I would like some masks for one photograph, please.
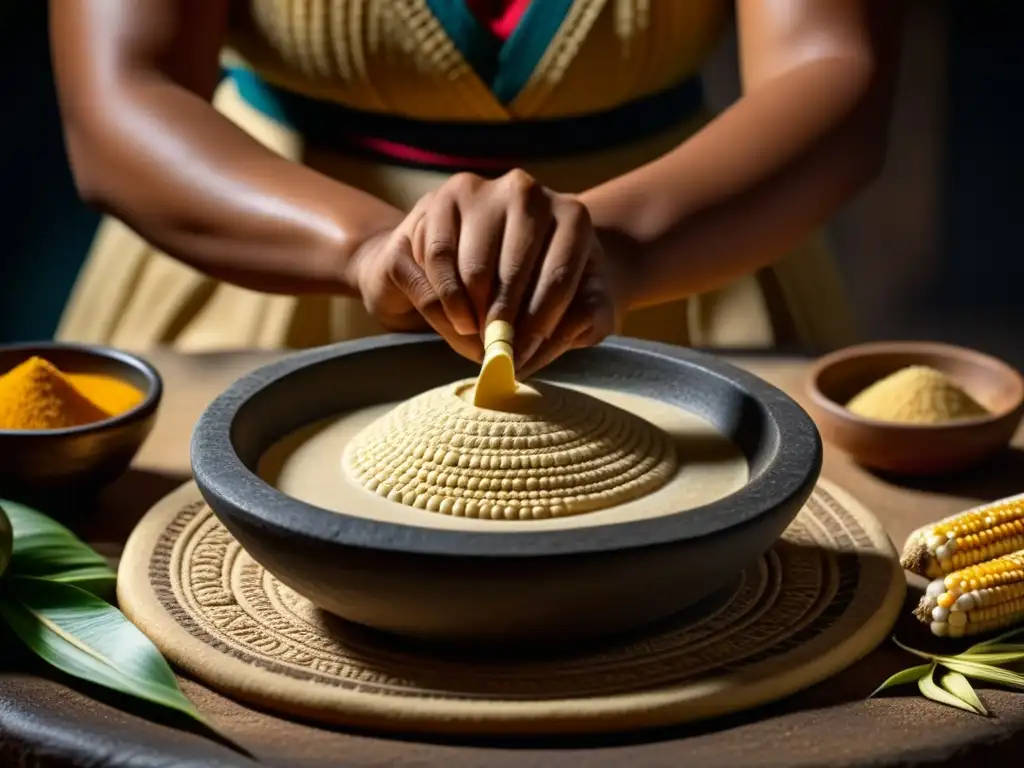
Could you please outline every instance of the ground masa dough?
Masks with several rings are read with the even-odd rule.
[[[431,528],[505,530],[572,528],[617,523],[675,513],[707,504],[740,489],[748,481],[748,463],[738,447],[705,420],[663,401],[603,389],[539,383],[521,389],[519,413],[496,413],[472,406],[472,379],[441,387],[400,403],[385,403],[355,410],[312,424],[280,440],[263,455],[258,472],[268,483],[295,498],[317,506],[355,516]]]
[[[521,385],[500,411],[472,405],[472,380],[438,387],[411,398],[368,426],[345,448],[343,468],[368,489],[392,501],[433,512],[458,516],[511,520],[538,519],[582,513],[619,504],[643,496],[664,484],[678,469],[671,437],[650,422],[583,392],[541,383],[534,386]]]

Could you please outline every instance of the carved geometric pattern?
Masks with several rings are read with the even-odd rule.
[[[269,679],[282,676],[305,682],[311,689],[340,688],[363,695],[393,696],[397,706],[407,696],[443,703],[608,697],[673,687],[679,688],[741,672],[748,679],[783,673],[797,663],[806,663],[809,647],[825,653],[873,620],[872,615],[892,612],[896,556],[873,516],[820,484],[784,535],[763,558],[743,571],[733,585],[699,607],[637,634],[543,658],[489,659],[486,655],[450,654],[353,626],[323,612],[282,584],[251,558],[201,501],[184,505],[157,538],[149,557],[148,575],[153,594],[180,630],[219,652],[243,661]],[[895,616],[873,616],[884,624],[871,631],[864,653],[887,633]]]

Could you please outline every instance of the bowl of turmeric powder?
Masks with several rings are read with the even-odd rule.
[[[0,346],[0,496],[11,498],[36,498],[98,490],[124,472],[151,430],[163,391],[159,373],[143,359],[119,350],[97,346],[52,342],[41,342]]]
[[[1024,377],[1003,361],[977,351],[938,342],[872,342],[845,348],[820,358],[810,372],[807,383],[809,410],[825,440],[849,454],[858,463],[871,469],[906,475],[926,475],[971,468],[1007,448],[1024,416]]]

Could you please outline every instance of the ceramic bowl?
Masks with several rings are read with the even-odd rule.
[[[32,501],[42,498],[93,492],[111,482],[125,471],[152,428],[162,394],[162,381],[156,370],[144,360],[128,353],[105,347],[53,342],[41,342],[0,346],[0,372],[6,372],[34,355],[44,358],[65,372],[101,374],[119,379],[134,386],[143,393],[143,400],[129,411],[104,420],[76,427],[47,430],[0,430],[0,496]]]
[[[419,526],[330,511],[287,496],[257,476],[259,457],[279,439],[315,421],[359,407],[402,400],[444,383],[474,376],[479,370],[434,336],[389,335],[298,353],[243,377],[207,407],[192,433],[191,458],[196,484],[218,517],[253,557],[282,582],[330,613],[375,629],[431,641],[531,647],[628,630],[668,616],[733,583],[741,570],[771,547],[807,499],[820,473],[822,448],[819,434],[808,414],[787,395],[753,375],[708,355],[665,345],[619,339],[567,354],[544,371],[544,381],[614,389],[664,401],[702,416],[734,441],[749,462],[749,482],[737,492],[695,509],[625,523],[548,531],[515,531],[496,521],[494,531],[429,528],[430,511]]]
[[[908,475],[928,475],[968,468],[1005,449],[1016,431],[1024,413],[1024,380],[1018,372],[1000,360],[973,350],[940,343],[907,341],[870,343],[841,349],[818,360],[809,373],[807,391],[811,412],[825,440],[846,452],[861,465],[877,470]],[[851,412],[843,405],[866,387],[903,367],[911,365],[929,366],[943,372],[992,412],[990,416],[936,425],[900,424],[865,418]]]

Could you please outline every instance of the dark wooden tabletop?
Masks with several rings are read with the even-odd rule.
[[[334,766],[574,766],[749,766],[976,765],[1003,757],[1018,758],[1024,742],[1024,694],[984,689],[980,695],[994,716],[987,719],[925,701],[913,687],[874,700],[865,698],[887,676],[914,661],[888,641],[841,674],[774,705],[726,719],[650,734],[542,742],[433,743],[343,732],[292,722],[242,706],[191,680],[182,679],[183,690],[218,729],[250,750],[256,760],[246,759],[143,706],[54,676],[5,640],[0,655],[0,765],[156,766],[215,765]],[[194,355],[154,352],[147,355],[165,377],[166,392],[156,427],[128,474],[107,490],[76,527],[101,552],[115,559],[134,524],[156,500],[189,478],[189,441],[192,425],[205,405],[239,376],[279,356],[274,353],[235,353]],[[1024,491],[1024,430],[1019,431],[1013,448],[981,468],[961,475],[949,475],[907,486],[862,471],[831,446],[826,446],[823,476],[846,488],[881,519],[898,549],[913,528],[977,503]],[[802,400],[806,363],[800,359],[758,356],[732,359]],[[921,632],[911,619],[904,619],[898,632]],[[904,615],[917,595],[911,589]]]

